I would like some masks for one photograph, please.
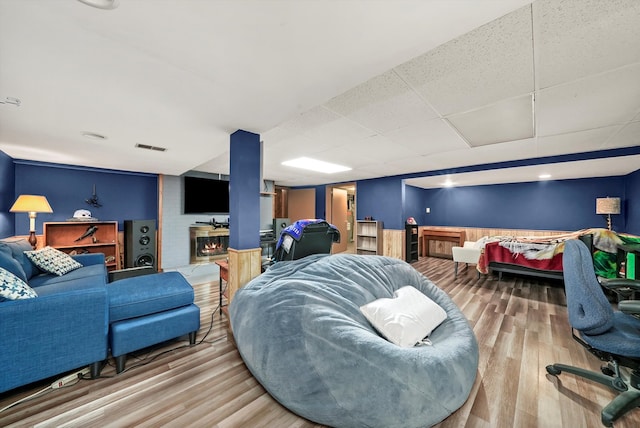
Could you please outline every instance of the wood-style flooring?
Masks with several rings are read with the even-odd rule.
[[[412,265],[448,293],[467,317],[477,336],[480,348],[480,361],[475,384],[466,403],[436,427],[600,427],[600,409],[616,395],[606,388],[566,374],[556,378],[546,375],[545,366],[556,361],[599,370],[600,363],[571,338],[562,284],[524,277],[504,276],[500,282],[492,275],[478,277],[473,267],[461,270],[456,280],[453,275],[453,261],[444,259],[421,258]],[[117,376],[111,362],[102,372],[102,379],[82,380],[74,386],[55,390],[0,412],[0,426],[7,427],[275,427],[319,427],[290,412],[272,399],[246,369],[232,341],[227,339],[224,319],[218,312],[218,277],[208,283],[195,285],[196,302],[201,309],[201,326],[197,346],[187,347],[187,340],[173,341],[137,354],[127,360],[127,370]],[[55,379],[0,394],[0,408],[41,390]],[[640,427],[640,409],[636,409],[616,422],[616,428]]]

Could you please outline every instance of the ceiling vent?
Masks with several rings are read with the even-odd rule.
[[[149,150],[163,152],[167,150],[166,148],[142,144],[136,144],[136,148],[144,149]]]

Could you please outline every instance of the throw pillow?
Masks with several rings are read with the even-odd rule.
[[[0,247],[4,247],[9,248],[12,253],[15,260],[19,262],[21,266],[27,281],[32,278],[32,277],[41,273],[37,267],[28,259],[24,253],[26,251],[31,251],[32,247],[26,239],[8,239],[0,241]]]
[[[0,267],[10,272],[15,275],[23,281],[27,281],[26,275],[20,263],[14,258],[11,250],[8,246],[0,245]]]
[[[61,276],[71,271],[82,267],[82,265],[67,254],[52,247],[47,246],[39,250],[33,251],[25,251],[25,253],[30,260],[39,268],[44,271],[59,276]]]
[[[25,299],[37,297],[37,293],[22,280],[12,273],[5,269],[0,268],[0,301],[11,300]]]
[[[412,286],[405,286],[395,291],[394,298],[381,298],[360,307],[360,309],[369,322],[389,341],[401,347],[412,347],[427,336],[446,319],[446,312],[435,302]]]

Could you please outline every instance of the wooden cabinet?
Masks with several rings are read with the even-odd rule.
[[[418,239],[418,226],[414,225],[407,224],[405,227],[405,241],[406,245],[405,252],[405,258],[406,262],[410,263],[414,261],[418,261],[418,250],[419,246]]]
[[[451,247],[456,246],[463,247],[465,239],[465,229],[441,229],[425,228],[423,229],[422,242],[422,255],[429,257],[439,257],[452,259],[452,254]]]
[[[105,256],[106,264],[109,271],[121,269],[120,255],[118,237],[118,223],[115,221],[84,221],[70,222],[45,222],[43,225],[43,233],[45,245],[53,247],[69,254],[96,253],[103,253]]]
[[[356,250],[357,254],[382,255],[382,222],[370,220],[357,220],[356,241]]]

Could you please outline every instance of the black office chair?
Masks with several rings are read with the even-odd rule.
[[[601,412],[602,423],[606,426],[612,426],[614,421],[624,414],[640,405],[640,320],[632,315],[640,313],[640,301],[622,301],[618,310],[614,311],[595,275],[591,253],[585,244],[578,240],[570,240],[565,243],[563,258],[564,280],[568,312],[573,338],[599,359],[606,362],[600,373],[577,367],[557,363],[545,367],[548,373],[555,376],[567,372],[594,381],[620,392]],[[620,366],[631,369],[630,375],[622,375]],[[629,281],[636,285],[640,291],[640,281]]]
[[[298,221],[282,230],[281,235],[277,243],[274,259],[276,261],[287,261],[296,260],[314,254],[330,254],[333,242],[340,242],[340,234],[338,229],[333,225],[321,219],[306,219]]]

